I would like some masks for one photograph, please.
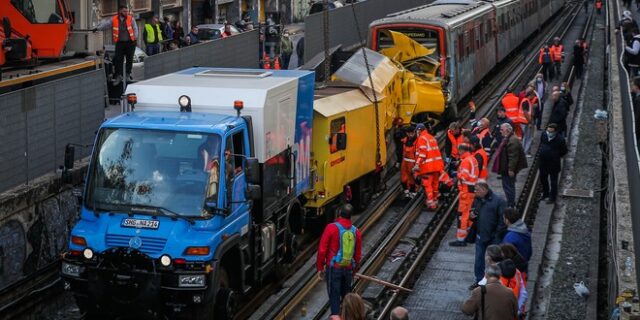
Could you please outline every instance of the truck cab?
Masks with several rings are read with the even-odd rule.
[[[235,301],[251,291],[285,263],[291,235],[287,228],[288,209],[309,186],[298,175],[308,176],[308,166],[298,165],[305,158],[304,147],[297,144],[295,138],[296,130],[282,121],[311,123],[312,104],[313,76],[311,72],[272,72],[267,75],[259,71],[195,68],[142,82],[128,87],[129,103],[133,110],[103,123],[97,135],[89,167],[79,220],[72,230],[69,248],[63,257],[62,274],[67,288],[73,292],[80,308],[91,316],[111,317],[118,313],[155,317],[162,315],[200,319],[229,318],[233,316]],[[282,113],[292,117],[278,115],[278,107]]]

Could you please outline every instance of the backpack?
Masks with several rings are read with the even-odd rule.
[[[340,239],[339,249],[333,259],[333,263],[339,266],[343,267],[352,266],[355,262],[353,258],[355,250],[356,243],[356,228],[352,225],[350,229],[345,229],[340,223],[336,222],[335,224],[339,230],[339,241]]]

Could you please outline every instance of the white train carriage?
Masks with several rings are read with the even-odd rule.
[[[545,23],[564,5],[565,0],[438,0],[430,4],[391,14],[384,18],[375,21],[370,25],[369,40],[369,47],[377,51],[392,45],[391,40],[384,31],[388,30],[397,31],[405,34],[426,47],[434,49],[433,57],[439,60],[441,64],[439,72],[440,76],[446,83],[449,106],[454,106],[470,93],[473,89],[496,65],[502,61],[530,36],[536,32]]]
[[[371,24],[369,41],[371,49],[380,50],[391,45],[390,40],[383,31],[388,30],[402,32],[426,47],[437,49],[433,56],[441,62],[440,76],[448,82],[449,100],[454,103],[471,92],[474,86],[489,72],[493,69],[496,63],[495,46],[495,11],[489,3],[469,0],[438,0],[428,5],[422,6],[392,14]],[[464,70],[473,70],[473,72],[460,72]]]

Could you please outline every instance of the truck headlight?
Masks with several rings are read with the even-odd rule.
[[[85,259],[90,260],[94,257],[94,251],[89,248],[85,248],[83,252],[83,255]]]
[[[162,266],[166,267],[170,266],[171,262],[171,258],[167,255],[162,255],[160,258],[160,262]]]
[[[68,263],[66,262],[62,262],[62,273],[69,276],[76,277],[80,277],[80,275],[84,270],[83,266]]]
[[[179,278],[178,286],[181,287],[204,287],[205,285],[205,275],[180,275]]]

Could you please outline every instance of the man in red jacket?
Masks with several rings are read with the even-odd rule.
[[[360,231],[351,223],[351,215],[353,211],[353,206],[349,204],[345,204],[339,210],[339,216],[336,222],[327,225],[322,235],[319,246],[317,257],[317,264],[318,278],[323,281],[326,277],[327,287],[331,308],[331,315],[339,315],[341,302],[345,295],[351,291],[351,288],[353,275],[358,268],[360,263],[362,243]]]

